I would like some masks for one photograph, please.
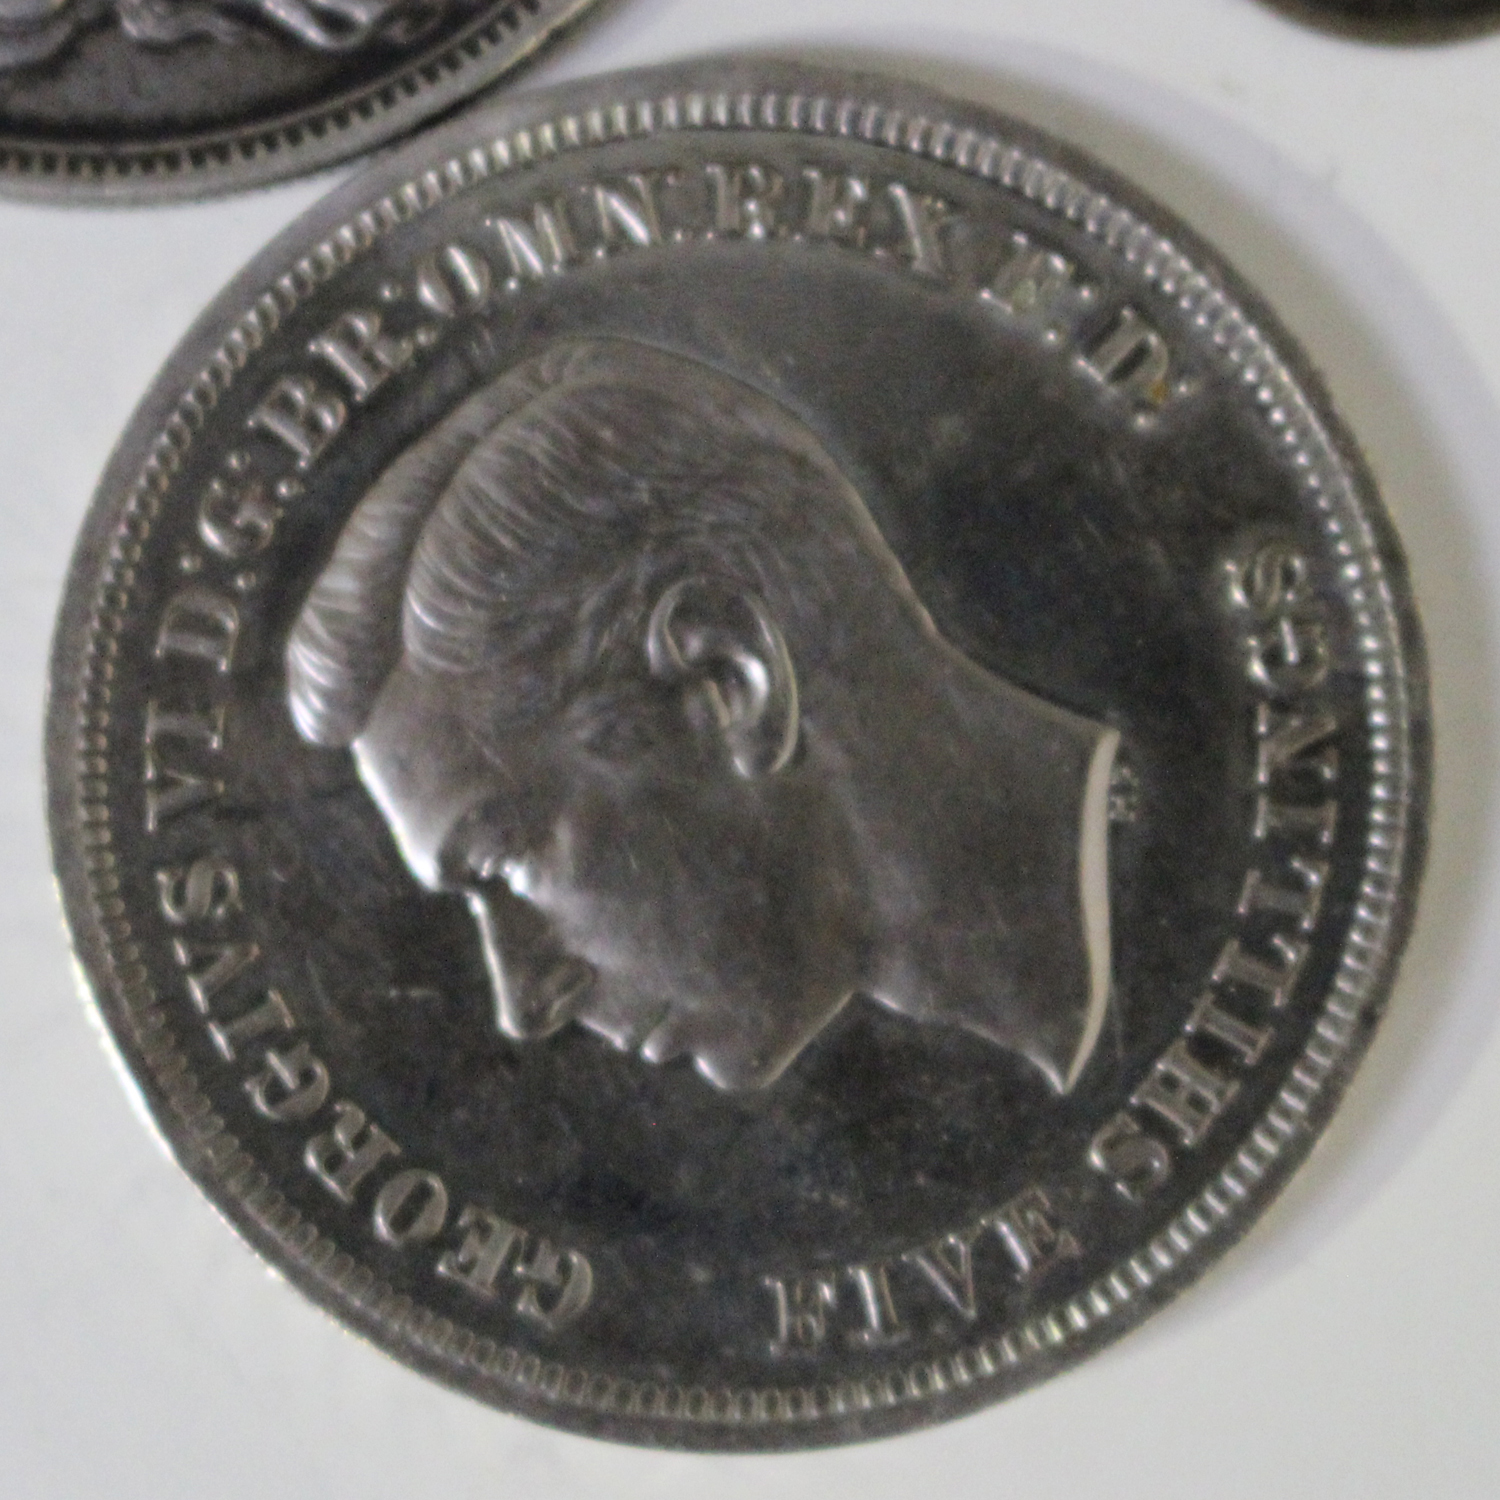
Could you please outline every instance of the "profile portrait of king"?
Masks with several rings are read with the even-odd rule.
[[[493,991],[495,1024],[507,1038],[534,1043],[574,1024],[655,1065],[687,1058],[707,1083],[736,1092],[773,1085],[846,1005],[874,1003],[926,1026],[956,1027],[1027,1059],[1058,1094],[1073,1087],[1099,1039],[1111,992],[1106,813],[1118,732],[1006,682],[943,639],[858,492],[808,424],[777,401],[700,360],[621,338],[563,341],[479,390],[396,459],[355,506],[297,618],[286,651],[289,705],[300,735],[316,746],[348,750],[414,881],[468,902]]]

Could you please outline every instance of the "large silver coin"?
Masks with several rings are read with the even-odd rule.
[[[176,1157],[245,1238],[309,1295],[398,1357],[500,1406],[590,1434],[709,1449],[841,1442],[954,1415],[1038,1381],[1137,1324],[1233,1241],[1308,1151],[1372,1032],[1412,915],[1429,759],[1423,655],[1399,549],[1352,444],[1275,317],[1180,223],[1092,163],[1013,121],[891,80],[724,61],[594,80],[456,121],[345,188],[274,242],[205,314],[148,395],[110,466],[80,544],[58,631],[49,748],[57,862],[77,948],[108,1029]]]
[[[249,187],[323,167],[388,141],[469,97],[522,63],[595,0],[0,0],[0,191],[28,196],[127,202],[189,197]]]

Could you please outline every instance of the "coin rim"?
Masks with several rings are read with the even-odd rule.
[[[1262,300],[1175,216],[1093,159],[995,111],[875,72],[846,73],[766,59],[707,59],[594,79],[519,98],[423,138],[311,209],[254,259],[194,324],[132,419],[102,479],[75,554],[54,646],[48,726],[49,807],[58,877],[82,969],[95,980],[91,997],[173,1155],[234,1228],[315,1301],[409,1364],[506,1409],[570,1430],[654,1446],[716,1450],[767,1450],[829,1445],[898,1431],[972,1411],[1039,1381],[1127,1331],[1194,1279],[1248,1228],[1311,1148],[1373,1034],[1412,923],[1425,848],[1431,765],[1427,664],[1401,549],[1366,466],[1303,354]],[[693,1409],[698,1396],[507,1354],[388,1290],[289,1208],[201,1095],[152,1004],[121,904],[111,891],[92,786],[100,761],[83,714],[91,667],[105,667],[95,625],[113,587],[109,564],[128,570],[132,559],[116,545],[133,504],[164,479],[263,334],[257,318],[274,318],[360,252],[362,237],[404,224],[482,178],[541,156],[654,133],[665,98],[701,99],[699,130],[786,130],[767,98],[810,111],[820,95],[843,101],[848,137],[934,161],[968,137],[975,157],[993,140],[990,172],[974,174],[1000,184],[994,160],[1011,150],[1020,190],[1054,213],[1080,191],[1108,207],[1117,249],[1140,270],[1180,274],[1218,305],[1213,342],[1250,339],[1301,400],[1370,538],[1364,553],[1385,585],[1393,654],[1404,668],[1407,789],[1396,802],[1405,835],[1380,942],[1351,1015],[1334,1027],[1325,996],[1307,1048],[1322,1047],[1286,1069],[1273,1145],[1249,1151],[1278,1108],[1221,1153],[1226,1165],[1163,1232],[1078,1297],[1031,1319],[1023,1333],[912,1367],[904,1389],[853,1391],[843,1410],[810,1412],[806,1387],[741,1392],[742,1422]]]

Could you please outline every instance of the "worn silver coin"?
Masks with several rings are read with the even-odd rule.
[[[1423,842],[1429,735],[1422,649],[1400,550],[1353,444],[1275,316],[1183,224],[1096,164],[1009,118],[896,81],[761,61],[710,61],[589,81],[457,119],[342,189],[269,246],[202,317],[147,396],[110,466],[79,545],[57,634],[48,744],[57,867],[77,949],[106,1027],[178,1161],[247,1240],[313,1299],[399,1358],[503,1408],[597,1436],[709,1450],[839,1443],[953,1416],[1026,1387],[1132,1328],[1231,1244],[1307,1153],[1369,1039],[1409,925]]]
[[[0,191],[32,197],[135,202],[200,196],[245,188],[321,168],[389,141],[467,99],[522,63],[590,7],[595,0],[0,0]]]

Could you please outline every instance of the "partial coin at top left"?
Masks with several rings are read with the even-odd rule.
[[[197,197],[260,185],[324,167],[389,141],[467,99],[525,61],[591,7],[595,0],[0,0],[0,192],[33,197],[133,202]]]

